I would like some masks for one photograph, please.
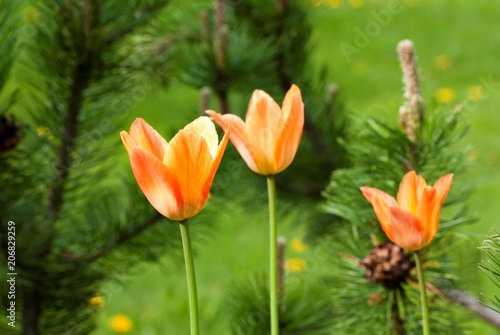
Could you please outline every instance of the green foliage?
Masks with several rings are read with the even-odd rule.
[[[373,246],[366,231],[350,231],[344,230],[336,233],[335,237],[329,237],[323,240],[320,246],[324,254],[328,255],[323,266],[333,270],[324,275],[326,284],[331,288],[332,303],[335,308],[335,313],[333,321],[335,332],[346,334],[365,334],[370,333],[375,329],[379,329],[381,334],[421,334],[421,318],[420,301],[417,280],[416,269],[412,268],[410,276],[398,289],[390,290],[368,280],[365,276],[365,272],[360,265],[361,260],[367,255]],[[432,334],[448,334],[452,332],[458,334],[469,334],[465,320],[471,315],[457,304],[451,304],[436,287],[431,284],[428,289],[428,293],[430,300],[431,330]],[[431,261],[426,264],[426,277],[429,283],[439,283],[441,287],[447,287],[453,278],[449,273],[454,270],[452,262],[440,261]],[[432,251],[437,250],[428,258],[432,260],[442,258],[450,251],[446,248],[447,242],[438,241]]]
[[[156,224],[165,221],[147,202],[129,172],[125,178],[116,165],[117,153],[127,156],[119,143],[118,131],[126,127],[123,121],[127,119],[130,107],[161,81],[150,71],[155,62],[143,67],[146,52],[139,47],[144,38],[144,30],[167,5],[167,1],[130,1],[125,4],[114,1],[92,1],[72,2],[52,0],[22,8],[26,22],[8,33],[3,28],[12,29],[12,21],[0,28],[1,39],[11,38],[11,44],[2,44],[2,48],[16,46],[21,58],[16,65],[16,80],[7,81],[12,59],[2,57],[0,83],[18,87],[18,94],[7,110],[26,123],[21,133],[22,140],[14,149],[1,153],[2,171],[0,179],[5,188],[0,197],[3,260],[7,257],[7,222],[15,221],[16,245],[16,310],[23,324],[16,328],[24,334],[89,333],[95,326],[95,309],[89,303],[89,299],[96,294],[104,281],[129,271],[130,266],[140,261],[155,261],[171,247],[178,246],[176,225]],[[1,307],[4,315],[9,301],[2,300]],[[0,15],[18,13],[2,8]],[[6,262],[1,261],[2,274],[7,273]],[[2,280],[1,289],[6,292],[6,281]],[[1,6],[13,5],[10,1],[2,1]],[[129,43],[135,35],[136,43]]]
[[[479,265],[479,267],[488,277],[495,284],[497,288],[500,288],[500,234],[496,233],[493,235],[489,236],[487,240],[485,240],[480,248],[488,258],[487,260],[483,260]],[[500,297],[494,294],[487,298],[489,302],[488,304],[490,308],[500,313]]]
[[[309,41],[311,37],[312,26],[308,19],[308,7],[301,1],[285,1],[254,0],[230,3],[216,1],[215,9],[201,11],[195,21],[191,15],[184,21],[192,21],[198,24],[189,27],[187,34],[190,38],[185,40],[180,52],[179,72],[175,74],[181,81],[198,89],[205,87],[211,88],[219,103],[217,111],[223,113],[230,112],[244,117],[244,112],[251,93],[255,89],[265,90],[279,103],[292,84],[297,84],[301,89],[306,111],[306,120],[303,141],[297,157],[291,167],[284,172],[278,186],[290,196],[295,196],[299,193],[309,197],[318,198],[332,170],[346,165],[344,148],[339,145],[338,139],[344,137],[347,123],[343,107],[339,100],[336,87],[326,81],[327,72],[324,66],[319,73],[311,71],[310,48]],[[238,104],[237,98],[243,99],[244,103]]]
[[[331,333],[333,310],[333,306],[324,298],[325,292],[317,285],[306,284],[297,277],[288,277],[285,281],[284,291],[280,305],[280,334],[286,335],[291,334],[326,335]],[[258,276],[234,285],[228,306],[228,311],[232,320],[232,333],[240,335],[261,335],[270,333],[269,292],[268,279],[264,276]]]
[[[413,169],[423,176],[431,184],[441,176],[448,173],[454,173],[455,182],[445,202],[445,207],[462,202],[470,195],[470,186],[460,180],[465,168],[465,157],[469,148],[464,149],[459,147],[461,141],[466,133],[467,129],[463,124],[462,115],[454,111],[438,111],[428,112],[419,137],[415,143],[410,142],[400,127],[391,126],[383,122],[372,119],[365,121],[360,121],[344,144],[349,151],[349,155],[353,168],[337,170],[333,173],[331,181],[324,194],[326,201],[323,208],[335,218],[328,227],[321,227],[327,231],[333,231],[343,222],[349,222],[357,226],[367,228],[374,231],[380,238],[384,236],[374,216],[372,206],[365,199],[359,190],[363,186],[369,186],[378,188],[392,195],[396,195],[401,180],[406,171]],[[318,227],[312,227],[312,234],[322,234]],[[461,218],[460,222],[471,222],[472,218],[466,216]],[[442,228],[453,225],[453,223],[443,224]]]
[[[372,240],[375,245],[387,239],[376,217],[371,204],[365,199],[360,190],[362,186],[375,187],[395,196],[403,176],[407,171],[414,170],[421,175],[432,185],[439,177],[449,173],[454,173],[454,183],[445,202],[443,212],[450,215],[451,219],[442,219],[438,234],[430,247],[423,249],[423,256],[426,263],[426,277],[434,291],[430,306],[432,334],[449,334],[452,328],[458,333],[466,333],[466,327],[457,323],[456,316],[464,313],[459,306],[451,305],[438,290],[457,285],[457,268],[452,265],[450,254],[463,241],[454,231],[457,225],[473,222],[473,218],[467,214],[463,203],[470,194],[470,187],[463,179],[468,148],[461,144],[468,130],[459,111],[433,110],[427,112],[416,132],[415,142],[410,140],[402,127],[377,120],[357,121],[343,145],[348,152],[352,167],[334,171],[329,185],[324,193],[326,200],[322,210],[332,215],[330,223],[312,225],[309,234],[316,237],[335,236],[327,248],[332,248],[334,264],[344,270],[331,275],[332,294],[337,304],[355,312],[344,311],[348,318],[339,320],[336,324],[339,328],[357,334],[367,333],[361,324],[371,324],[367,320],[373,320],[376,328],[385,329],[386,334],[420,334],[419,316],[420,318],[418,291],[414,286],[417,281],[414,267],[407,281],[394,289],[384,288],[366,280],[360,263],[374,245],[368,246],[366,242]]]

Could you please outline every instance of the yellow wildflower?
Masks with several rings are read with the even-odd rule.
[[[104,304],[104,297],[100,295],[97,295],[89,299],[88,303],[94,307],[98,308],[102,308]]]
[[[436,93],[436,100],[440,103],[448,103],[452,102],[455,98],[455,91],[452,89],[448,87],[443,87],[445,88],[440,88]]]
[[[301,253],[307,248],[307,245],[300,239],[294,239],[291,243],[291,247],[294,252]]]
[[[326,5],[327,5],[331,8],[336,9],[342,7],[342,1],[340,0],[326,0]]]
[[[43,136],[45,134],[50,132],[49,128],[44,126],[41,126],[36,129],[36,131],[38,136]]]
[[[301,272],[305,270],[306,265],[304,260],[296,258],[292,258],[292,259],[287,260],[286,265],[286,269],[290,272]]]
[[[440,55],[436,57],[435,57],[433,61],[433,65],[436,70],[440,70],[441,71],[446,69],[450,67],[452,63],[452,61],[449,56],[444,55]]]
[[[419,0],[405,0],[404,3],[406,6],[410,7],[414,7],[418,5],[419,4]]]
[[[363,6],[364,2],[364,0],[348,0],[349,5],[354,8],[359,8]]]
[[[467,90],[467,95],[469,99],[473,101],[477,101],[482,99],[484,95],[484,90],[482,86],[480,85],[472,85],[474,86],[470,86]]]
[[[130,332],[130,331],[133,327],[133,325],[131,319],[127,316],[123,314],[117,314],[111,318],[110,325],[111,328],[114,332],[124,334]]]

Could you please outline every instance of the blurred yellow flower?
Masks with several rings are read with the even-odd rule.
[[[475,160],[477,159],[479,155],[478,150],[475,149],[470,151],[467,154],[467,158],[470,160]]]
[[[342,1],[340,0],[326,0],[325,3],[325,4],[331,8],[337,9],[338,8],[342,7]]]
[[[306,265],[304,260],[296,258],[292,258],[292,259],[287,260],[286,265],[286,269],[290,272],[301,272],[305,270]]]
[[[469,99],[473,101],[477,101],[482,99],[484,95],[484,90],[482,86],[480,85],[472,85],[474,86],[470,86],[467,90],[467,95]]]
[[[32,23],[38,20],[40,14],[37,8],[32,6],[27,6],[23,11],[23,17],[26,23]]]
[[[436,70],[440,70],[441,71],[446,69],[450,67],[452,63],[451,58],[445,55],[440,55],[436,57],[435,57],[433,61],[433,65]]]
[[[348,0],[348,4],[352,7],[355,8],[359,8],[363,6],[364,2],[364,0]]]
[[[419,0],[405,0],[404,3],[406,6],[410,7],[414,7],[418,5],[419,4]]]
[[[88,303],[94,307],[98,308],[102,308],[104,304],[104,297],[100,295],[98,295],[89,299]]]
[[[133,325],[131,319],[127,316],[123,314],[117,314],[111,318],[110,325],[111,328],[114,332],[124,334],[130,332],[130,331],[133,327]]]
[[[320,6],[323,2],[323,0],[310,0],[310,4],[314,6]]]
[[[49,128],[44,126],[41,126],[36,129],[36,131],[38,136],[41,136],[49,132],[50,132]]]
[[[300,253],[304,251],[307,247],[307,245],[300,239],[294,239],[291,243],[291,247],[294,252]]]
[[[440,88],[436,93],[436,100],[440,103],[448,103],[452,102],[455,98],[455,91],[452,89],[448,87],[443,87],[445,88]]]

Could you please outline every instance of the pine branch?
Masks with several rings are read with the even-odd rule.
[[[89,87],[93,66],[92,68],[94,54],[89,53],[81,63],[76,65],[74,70],[68,103],[67,112],[64,124],[64,130],[62,142],[58,156],[57,169],[58,173],[53,181],[49,198],[49,208],[54,216],[54,222],[58,218],[60,210],[64,200],[64,186],[72,167],[72,154],[78,132],[78,118],[80,114],[84,96],[84,90]]]
[[[41,313],[40,306],[40,302],[38,290],[35,286],[25,288],[24,297],[24,308],[22,314],[23,326],[22,331],[22,335],[40,335],[38,326]]]
[[[137,29],[145,25],[150,22],[152,18],[170,2],[169,0],[162,0],[150,6],[144,8],[139,16],[133,21],[121,29],[112,34],[106,41],[106,45],[109,47],[117,42]]]
[[[155,211],[153,215],[143,222],[139,224],[135,224],[133,228],[119,233],[117,237],[113,242],[97,252],[89,256],[83,257],[83,262],[94,262],[107,255],[113,251],[117,249],[139,235],[159,221],[159,220],[164,218],[161,214]],[[77,261],[82,261],[82,259],[77,259]]]
[[[476,297],[460,290],[454,289],[445,289],[441,291],[446,294],[450,298],[454,301],[459,303],[471,311],[490,324],[496,327],[500,328],[500,313],[497,312],[480,303]]]

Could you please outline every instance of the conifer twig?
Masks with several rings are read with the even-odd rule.
[[[454,301],[459,303],[486,321],[490,324],[496,327],[500,328],[500,314],[478,302],[477,298],[467,293],[460,290],[454,289],[443,289],[442,291],[450,298]]]
[[[88,263],[96,261],[101,258],[107,255],[113,251],[139,235],[153,225],[159,220],[164,217],[157,211],[146,220],[139,224],[136,224],[132,229],[121,232],[115,240],[111,243],[97,252],[91,255],[83,257],[80,259],[74,259],[77,261],[83,259]]]
[[[284,291],[285,271],[285,256],[286,246],[287,240],[283,237],[278,237],[277,241],[278,275],[278,282],[277,287],[279,303],[283,299]]]
[[[219,101],[221,114],[226,114],[230,112],[228,97],[229,93],[226,85],[225,62],[227,54],[228,34],[228,28],[226,22],[226,5],[224,0],[214,0],[215,14],[215,29],[213,39],[214,40],[213,47],[213,51],[215,55],[216,65],[216,72],[217,82],[214,88]]]
[[[205,115],[205,111],[209,109],[210,105],[211,90],[210,87],[206,86],[201,89],[200,114],[203,115],[201,116]]]
[[[407,136],[411,142],[415,142],[416,138],[416,133],[420,127],[420,124],[424,116],[424,105],[423,100],[420,94],[420,86],[418,76],[418,69],[416,63],[416,57],[413,43],[409,40],[403,40],[398,44],[397,49],[403,74],[404,91],[405,103],[400,107],[399,114],[402,125]]]
[[[153,15],[157,14],[157,12],[164,8],[169,2],[169,0],[164,0],[156,3],[144,9],[140,15],[132,22],[113,34],[107,39],[106,44],[107,48],[111,46],[116,42],[129,34],[138,28],[139,28],[148,23]]]

